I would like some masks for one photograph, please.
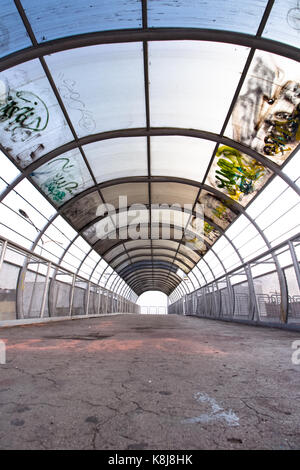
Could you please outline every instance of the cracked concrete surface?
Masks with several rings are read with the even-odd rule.
[[[154,449],[300,449],[300,365],[292,365],[292,341],[300,338],[297,332],[248,326],[174,315],[167,316],[145,315],[119,315],[112,317],[106,317],[0,329],[0,339],[5,341],[7,363],[0,366],[0,449]],[[228,420],[220,419],[220,410],[231,410],[238,419],[236,426],[231,426]],[[200,416],[210,416],[207,420],[192,419]]]

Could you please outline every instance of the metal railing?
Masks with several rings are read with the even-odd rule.
[[[266,252],[255,257],[230,271],[226,274],[217,278],[191,293],[184,296],[168,306],[168,313],[200,316],[206,318],[242,321],[249,323],[259,323],[296,328],[300,328],[300,270],[299,266],[300,234],[297,235],[273,247]],[[282,289],[282,278],[284,282],[284,289]]]
[[[66,316],[70,317],[82,315],[98,315],[106,313],[140,313],[140,307],[126,298],[98,285],[46,258],[0,236],[0,321],[33,318],[60,317]]]

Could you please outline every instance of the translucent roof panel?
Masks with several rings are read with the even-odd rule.
[[[149,221],[149,210],[135,210],[133,205],[128,212],[123,212],[105,217],[91,226],[82,233],[88,239],[91,244],[94,244],[98,239],[115,238],[120,238],[120,234],[122,233],[123,239],[132,238],[132,239],[141,238],[148,238],[148,229],[147,225]],[[126,229],[125,236],[124,235],[124,230],[120,231],[121,228]],[[142,228],[140,224],[146,224]]]
[[[1,97],[0,112],[0,139],[3,146],[21,167],[25,167],[34,162],[46,153],[67,142],[73,140],[73,137],[41,65],[38,60],[33,60],[11,68],[0,73],[0,93]]]
[[[167,204],[171,206],[173,204],[179,204],[183,208],[184,204],[190,205],[194,205],[198,192],[198,188],[188,185],[177,183],[164,182],[166,183],[151,183],[151,192],[152,204]]]
[[[300,114],[299,110],[300,98],[300,68],[298,62],[266,52],[256,51],[239,96],[226,131],[226,135],[254,149],[277,164],[282,164],[299,143],[299,124]]]
[[[148,172],[147,167],[147,142],[145,137],[133,137],[131,138],[121,138],[104,140],[83,146],[83,149],[96,179],[97,183],[117,178],[121,178],[131,176],[146,176]]]
[[[57,87],[69,114],[76,132],[79,137],[100,132],[124,128],[145,127],[145,106],[142,43],[125,43],[123,44],[111,44],[87,47],[60,52],[46,57],[47,63],[52,73]]]
[[[1,177],[8,183],[11,183],[20,173],[16,166],[6,157],[2,151],[0,151],[0,164],[2,171]]]
[[[236,217],[236,213],[229,207],[229,203],[226,202],[219,197],[214,194],[207,191],[202,190],[200,194],[199,202],[204,209],[204,213],[205,217],[211,220],[218,226],[223,229],[226,229],[229,225]]]
[[[2,0],[1,5],[1,13],[0,36],[0,56],[4,56],[11,53],[27,47],[32,46],[31,42],[13,0]]]
[[[244,154],[233,148],[222,145],[218,149],[207,177],[205,183],[219,190],[234,200],[238,201],[241,205],[245,206],[257,193],[263,186],[272,174],[272,171],[256,160]]]
[[[286,175],[290,177],[299,187],[300,185],[300,147],[297,152],[289,162],[284,166],[283,171]]]
[[[215,144],[210,141],[196,138],[180,136],[168,136],[156,137],[151,137],[151,175],[167,175],[195,180],[201,182],[204,176],[212,155]]]
[[[300,8],[299,1],[295,0],[275,0],[273,7],[263,32],[264,37],[286,43],[296,47],[300,47],[300,34],[299,36],[300,26],[299,22],[300,14]]]
[[[123,204],[127,204],[129,206],[136,203],[143,204],[149,204],[148,191],[148,185],[145,183],[125,183],[123,184],[115,185],[104,188],[101,191],[106,203],[113,205],[115,208],[119,208],[119,201]],[[119,199],[120,196],[123,199]]]
[[[55,205],[59,206],[77,194],[88,188],[94,184],[90,173],[79,150],[78,149],[74,149],[66,153],[62,154],[36,169],[30,175],[46,195],[52,200]]]
[[[267,0],[243,0],[242,2],[238,0],[211,0],[207,1],[201,0],[170,0],[166,1],[156,0],[148,0],[148,23],[150,27],[185,27],[217,29],[242,32],[252,34],[256,34],[257,30],[267,2]]]
[[[111,250],[105,257],[105,259],[108,263],[109,262],[114,258],[117,256],[122,255],[120,254],[125,253],[124,250],[124,246],[125,245],[121,244],[120,245]]]
[[[230,105],[243,69],[249,50],[239,46],[232,46],[231,44],[191,41],[171,41],[169,42],[154,42],[149,44],[149,65],[151,125],[201,129],[219,133],[221,129]]]
[[[204,221],[203,230],[204,234],[204,238],[205,242],[211,245],[220,237],[221,233],[214,227],[210,224],[208,222]]]
[[[76,203],[71,204],[62,210],[62,214],[71,221],[78,230],[87,224],[96,217],[98,216],[97,212],[98,208],[102,206],[102,201],[97,191],[91,193],[84,196],[78,200],[77,199]]]
[[[138,0],[93,0],[84,5],[81,0],[48,0],[22,0],[26,15],[31,23],[34,32],[38,42],[42,42],[57,38],[73,35],[106,30],[130,28],[137,28],[141,27],[142,21],[141,2]]]

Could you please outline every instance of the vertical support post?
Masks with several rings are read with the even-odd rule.
[[[74,295],[75,283],[76,277],[74,273],[73,275],[71,291],[70,302],[69,316],[72,316],[73,303]]]
[[[289,248],[291,253],[291,257],[292,259],[295,272],[299,289],[300,289],[300,269],[299,264],[294,246],[292,242],[290,241],[288,241]],[[1,269],[1,265],[0,263],[0,267]]]
[[[7,246],[7,241],[6,239],[3,243],[0,257],[0,272],[3,264],[3,263],[6,252]]]
[[[259,312],[257,300],[255,291],[254,282],[253,280],[251,268],[249,264],[245,265],[245,270],[247,278],[248,283],[249,295],[250,297],[249,308],[251,305],[252,309],[252,315],[250,319],[248,320],[259,321]]]
[[[230,277],[226,275],[226,283],[228,291],[229,305],[230,313],[229,313],[232,318],[234,315],[235,304],[235,300],[234,291],[232,285],[230,281]]]
[[[101,314],[100,313],[100,309],[101,297],[101,289],[99,286],[98,298],[97,311],[97,315]]]
[[[90,283],[91,285],[90,280],[87,284],[87,296],[85,310],[85,314],[88,315],[89,309],[90,292]]]
[[[45,309],[47,295],[49,283],[50,273],[51,268],[52,264],[50,261],[48,264],[46,276],[44,289],[41,308],[40,314],[40,318],[43,318]]]

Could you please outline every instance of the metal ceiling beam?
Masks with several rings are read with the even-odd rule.
[[[8,155],[4,149],[4,152],[8,157],[22,172],[0,196],[0,201],[20,182],[26,177],[30,178],[30,174],[35,170],[52,159],[68,151],[85,145],[91,143],[109,139],[125,137],[170,136],[181,136],[198,138],[211,141],[234,148],[244,153],[260,162],[282,178],[288,184],[300,195],[300,189],[282,170],[280,166],[270,160],[249,147],[230,138],[206,131],[191,129],[162,127],[156,128],[152,127],[148,129],[143,128],[119,130],[100,133],[77,139],[61,146],[43,156],[24,169],[18,166],[13,158]],[[132,181],[128,178],[122,178],[106,181],[98,184],[97,186],[100,190],[109,186]],[[60,211],[64,208],[69,206],[71,201],[80,196],[86,195],[95,190],[95,187],[91,187],[57,209]],[[149,177],[134,177],[134,182],[147,182]],[[292,153],[295,154],[300,147],[299,145]],[[151,177],[152,182],[155,177]]]
[[[146,28],[144,29],[135,29],[104,31],[71,36],[57,39],[38,44],[13,53],[3,57],[0,61],[0,71],[34,59],[66,50],[103,44],[109,44],[152,41],[202,41],[226,43],[257,49],[280,55],[299,62],[299,48],[273,40],[244,33],[212,29],[196,28]]]

